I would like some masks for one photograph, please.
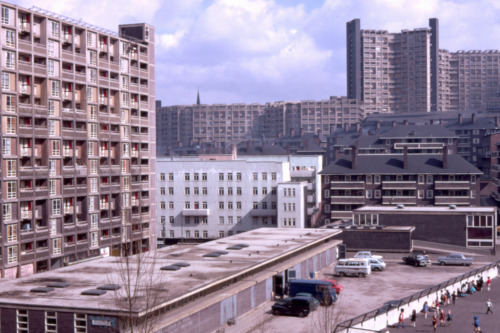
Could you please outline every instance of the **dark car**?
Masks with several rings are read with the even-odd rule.
[[[424,267],[430,264],[430,261],[425,255],[413,253],[408,256],[402,258],[405,264],[412,265],[416,267],[420,266]]]
[[[314,306],[310,298],[302,297],[293,297],[291,298],[286,298],[277,302],[272,305],[272,311],[273,315],[296,315],[300,317],[306,317],[311,311]]]
[[[297,293],[295,297],[301,297],[310,298],[312,302],[313,306],[311,309],[311,311],[312,311],[316,310],[319,305],[319,302],[312,294],[304,292],[299,292],[301,293]]]

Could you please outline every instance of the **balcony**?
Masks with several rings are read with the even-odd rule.
[[[455,197],[447,196],[435,196],[435,204],[438,205],[447,205],[451,204],[462,205],[469,205],[471,204],[470,200],[468,196]]]
[[[105,149],[100,149],[99,154],[100,157],[108,157],[109,155],[109,150]]]
[[[292,170],[290,173],[290,177],[295,178],[311,178],[315,176],[316,170]]]
[[[435,185],[435,189],[437,190],[452,189],[470,189],[471,183],[468,181],[435,181],[434,183]]]
[[[110,208],[110,203],[108,202],[101,202],[100,205],[100,209],[103,210],[109,210]]]
[[[31,157],[32,155],[32,148],[20,147],[20,152],[19,152],[21,157]]]
[[[73,92],[69,91],[63,91],[62,96],[64,101],[65,100],[73,100]]]
[[[73,157],[74,155],[74,149],[70,148],[64,148],[63,151],[63,156],[66,157]]]
[[[33,217],[33,211],[31,210],[21,210],[21,219],[32,219]]]
[[[337,189],[364,189],[365,187],[365,182],[363,181],[355,181],[351,182],[341,181],[333,181],[330,183],[330,187],[332,190]]]
[[[67,44],[71,44],[73,41],[73,36],[70,34],[63,34],[63,43]]]
[[[334,204],[364,204],[365,202],[365,197],[363,196],[331,196],[331,203]]]
[[[70,215],[74,214],[74,206],[64,206],[64,214],[66,215]]]
[[[416,189],[416,182],[414,181],[383,181],[382,186],[383,189]]]
[[[397,204],[416,204],[416,200],[417,200],[416,196],[383,196],[382,199],[382,204],[394,205]]]

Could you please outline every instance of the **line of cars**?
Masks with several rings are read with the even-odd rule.
[[[467,257],[461,253],[451,253],[447,256],[439,256],[437,259],[437,263],[440,265],[460,265],[469,266],[473,264],[473,258]],[[402,258],[404,263],[410,265],[417,267],[425,267],[431,264],[431,260],[424,253],[415,251],[409,255]]]
[[[336,280],[295,279],[289,281],[288,293],[290,297],[287,297],[280,300],[273,304],[271,310],[274,315],[296,315],[300,317],[305,317],[311,312],[317,309],[318,305],[328,306],[337,301],[337,295],[343,290],[343,286],[339,284]]]

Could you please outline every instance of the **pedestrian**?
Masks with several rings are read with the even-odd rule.
[[[403,329],[404,327],[404,309],[401,309],[398,320],[398,324],[397,327],[398,329],[401,324]]]
[[[440,318],[440,326],[445,326],[445,318],[446,318],[444,310],[441,310],[439,314]]]
[[[491,282],[491,278],[489,277],[488,276],[487,283],[487,288],[489,292],[490,290]]]
[[[429,309],[428,303],[426,300],[423,306],[424,317],[426,320],[427,316]]]
[[[489,312],[493,313],[492,309],[493,305],[491,301],[491,299],[488,299],[487,303],[486,301],[487,309],[486,314],[490,313]]]
[[[452,299],[453,305],[455,305],[457,296],[456,292],[454,291],[452,294]]]
[[[446,290],[447,304],[450,305],[450,301],[451,297],[450,291],[448,289]]]
[[[474,332],[478,333],[480,332],[480,328],[479,321],[477,316],[474,316],[474,323],[473,321],[474,328]]]
[[[453,315],[451,314],[451,310],[449,310],[447,316],[447,320],[448,326],[450,326],[452,322],[453,318]]]
[[[435,332],[436,332],[438,320],[436,314],[433,315],[432,323],[434,331]]]
[[[412,327],[416,327],[416,318],[417,314],[415,308],[412,312],[411,317],[411,325]]]
[[[442,300],[443,307],[448,304],[449,304],[449,302],[448,297],[446,293],[443,293],[443,302]]]

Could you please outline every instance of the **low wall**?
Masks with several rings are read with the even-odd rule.
[[[430,304],[446,290],[452,292],[457,290],[464,283],[476,280],[478,276],[482,276],[485,282],[489,276],[492,279],[498,276],[498,268],[500,261],[493,263],[471,271],[455,278],[446,281],[438,285],[429,288],[405,298],[395,303],[390,307],[382,307],[338,324],[333,333],[355,333],[378,332],[392,325],[397,324],[400,311],[404,309],[405,318],[409,318],[414,308],[418,313],[423,309],[423,306],[426,301]]]

